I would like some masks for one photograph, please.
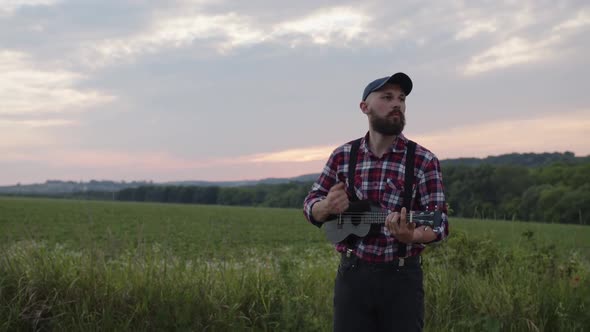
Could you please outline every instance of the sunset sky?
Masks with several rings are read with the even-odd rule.
[[[586,1],[360,1],[179,0],[175,1],[107,0],[0,0],[0,185],[42,182],[48,179],[83,181],[96,180],[152,180],[156,182],[183,180],[245,180],[319,173],[333,148],[365,134],[368,124],[358,105],[367,82],[401,71],[413,78],[414,89],[408,98],[406,136],[427,147],[440,158],[479,157],[515,152],[573,152],[579,156],[590,155],[590,3]]]

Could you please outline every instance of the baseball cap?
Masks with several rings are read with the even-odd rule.
[[[381,88],[384,84],[389,83],[398,84],[407,96],[412,91],[413,84],[409,76],[402,72],[398,72],[390,76],[377,79],[368,84],[364,90],[362,100],[365,101],[369,94]]]

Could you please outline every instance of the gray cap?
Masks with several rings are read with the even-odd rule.
[[[412,89],[413,84],[409,76],[401,72],[396,73],[390,76],[377,79],[368,84],[364,90],[362,100],[365,101],[369,94],[381,88],[384,84],[389,83],[395,84],[399,85],[405,94],[409,95]]]

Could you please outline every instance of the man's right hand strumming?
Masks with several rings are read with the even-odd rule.
[[[330,189],[325,199],[313,205],[312,214],[315,220],[320,221],[325,221],[330,215],[342,213],[348,209],[349,205],[349,200],[346,192],[345,183],[343,182],[339,182]]]

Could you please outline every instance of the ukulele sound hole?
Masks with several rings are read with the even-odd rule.
[[[360,215],[355,215],[351,216],[351,222],[354,226],[358,226],[361,223],[362,219]]]

